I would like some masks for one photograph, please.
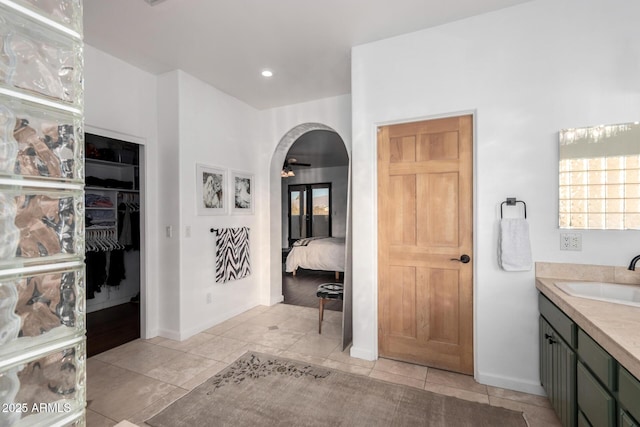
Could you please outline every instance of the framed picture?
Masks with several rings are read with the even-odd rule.
[[[196,189],[197,215],[223,215],[228,213],[227,198],[225,193],[227,186],[227,173],[226,169],[208,166],[201,164],[196,164]]]
[[[240,214],[254,214],[254,209],[254,175],[252,174],[236,171],[231,171],[231,208],[233,213]]]

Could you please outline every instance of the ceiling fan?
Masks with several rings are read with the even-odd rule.
[[[287,158],[285,161],[285,167],[286,165],[293,166],[304,166],[308,167],[312,165],[309,163],[304,163],[300,162],[295,158]]]
[[[282,171],[281,172],[281,177],[286,178],[295,176],[293,169],[294,166],[297,167],[301,166],[306,167],[312,166],[310,163],[306,163],[298,162],[298,160],[294,158],[287,158],[284,162]]]

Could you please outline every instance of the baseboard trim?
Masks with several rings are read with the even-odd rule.
[[[547,396],[541,385],[537,382],[533,382],[515,378],[496,375],[478,373],[476,379],[480,384],[497,387],[542,396]]]
[[[145,332],[146,331],[141,331],[141,338],[144,339],[149,339],[161,336],[159,331],[157,329],[153,329]]]
[[[280,296],[271,297],[270,302],[270,306],[280,303],[284,301],[284,296],[282,295],[278,295]]]
[[[181,337],[180,341],[187,339],[201,332],[217,325],[222,322],[245,312],[259,305],[259,302],[250,302],[240,307],[228,312],[219,315],[210,320],[190,329],[181,332]]]
[[[162,329],[158,329],[157,337],[158,336],[159,336],[163,338],[172,339],[170,340],[180,341],[180,334],[178,331]]]
[[[352,346],[350,350],[350,356],[352,357],[361,359],[371,361],[377,360],[377,356],[374,352],[367,350],[355,347]]]

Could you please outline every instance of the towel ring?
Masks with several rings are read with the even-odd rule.
[[[516,198],[507,198],[506,201],[501,202],[501,218],[503,218],[503,207],[506,203],[507,206],[515,206],[517,202],[518,203],[522,203],[524,207],[524,216],[525,220],[527,217],[526,208],[526,204],[525,202],[520,200],[516,200]]]

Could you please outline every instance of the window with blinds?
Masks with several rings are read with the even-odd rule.
[[[584,229],[640,229],[640,124],[626,124],[576,129],[568,129],[560,132],[559,193],[559,228]]]

